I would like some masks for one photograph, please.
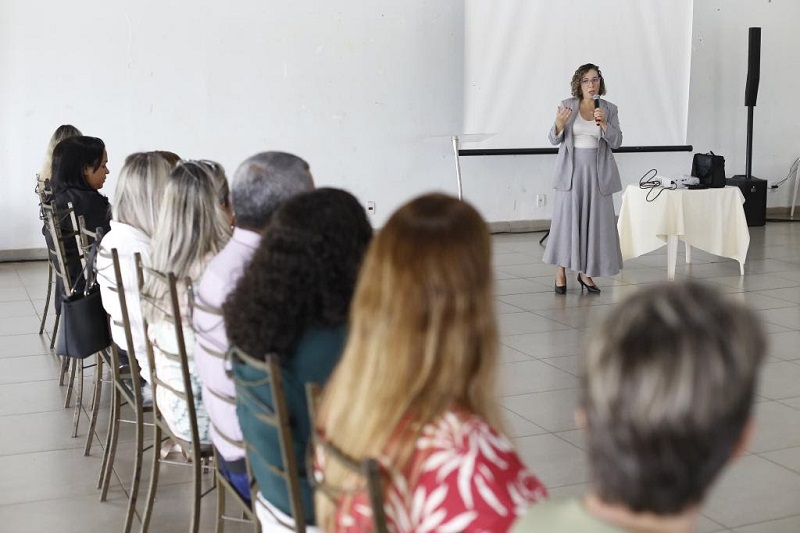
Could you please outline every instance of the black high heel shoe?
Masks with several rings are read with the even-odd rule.
[[[577,279],[577,280],[580,284],[582,287],[582,291],[584,287],[588,292],[589,293],[596,294],[601,292],[601,290],[595,285],[589,285],[584,282],[581,277],[579,273]]]
[[[554,287],[555,293],[558,294],[562,295],[566,294],[567,287],[565,279],[565,284],[560,286],[555,281]]]

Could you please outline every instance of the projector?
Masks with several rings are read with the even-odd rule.
[[[676,178],[674,181],[678,188],[685,188],[694,185],[699,185],[699,178],[692,176],[683,175],[683,176]]]

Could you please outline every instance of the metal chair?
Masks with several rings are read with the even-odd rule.
[[[99,252],[100,257],[111,258],[113,269],[113,283],[108,284],[110,291],[118,296],[121,313],[121,322],[108,317],[111,323],[122,328],[125,334],[127,352],[129,359],[129,372],[123,372],[117,345],[112,343],[106,363],[111,368],[113,385],[112,392],[111,409],[105,446],[97,488],[101,489],[100,502],[106,500],[117,448],[120,422],[133,423],[135,428],[135,443],[133,472],[124,527],[124,533],[130,532],[136,507],[141,476],[142,460],[144,450],[144,427],[153,425],[144,421],[145,413],[152,413],[152,404],[145,405],[142,395],[142,380],[135,350],[118,252],[116,248],[107,251],[101,248]],[[132,421],[121,418],[121,410],[124,405],[130,406],[134,417]],[[102,272],[97,275],[108,275]]]
[[[161,463],[180,464],[160,458],[160,445],[163,437],[170,438],[179,445],[184,454],[189,458],[193,473],[193,489],[194,493],[190,529],[194,533],[198,532],[199,524],[201,499],[205,494],[201,492],[201,463],[206,464],[213,454],[211,446],[200,444],[196,412],[184,336],[176,276],[172,273],[164,273],[143,265],[141,255],[137,253],[135,258],[140,298],[143,311],[143,320],[147,353],[151,375],[151,385],[153,397],[154,450],[152,468],[147,501],[142,522],[142,531],[148,531],[154,505]],[[148,331],[150,326],[145,310],[149,307],[162,313],[166,321],[174,326],[177,353],[169,353],[160,348],[160,355],[168,360],[179,364],[181,376],[182,391],[161,379],[155,362],[154,347]],[[191,440],[187,441],[174,433],[164,418],[157,399],[159,390],[162,386],[186,404],[190,425],[190,434]],[[167,288],[168,301],[166,305],[157,297],[145,291],[145,276],[157,277]],[[185,283],[187,292],[192,292],[191,282],[188,278],[180,282]]]
[[[286,486],[290,509],[294,524],[287,523],[278,516],[272,516],[283,527],[302,533],[306,532],[306,513],[302,500],[297,455],[293,442],[280,367],[274,356],[269,356],[263,361],[254,358],[237,347],[233,345],[228,352],[233,364],[233,373],[236,389],[236,400],[239,411],[245,411],[260,427],[254,431],[248,431],[248,426],[243,424],[242,429],[245,440],[248,474],[253,479],[257,481],[260,472],[268,472],[282,479]],[[262,429],[276,431],[279,443],[281,464],[277,464],[265,455],[265,447],[258,441]],[[253,487],[252,502],[256,502],[257,490]],[[271,406],[264,401],[267,397]]]
[[[76,262],[76,257],[67,255],[66,243],[73,238],[80,239],[76,231],[70,230],[66,231],[62,229],[63,222],[67,217],[76,221],[72,205],[68,204],[67,209],[63,211],[53,204],[43,204],[42,209],[44,213],[49,238],[48,247],[49,260],[63,287],[63,293],[56,296],[60,298],[70,294],[76,289],[73,285],[74,273],[80,270],[80,262]],[[83,397],[83,377],[84,365],[82,359],[70,358],[62,354],[57,354],[61,356],[61,368],[59,385],[63,385],[65,377],[69,372],[69,378],[64,407],[69,407],[73,392],[76,373],[79,374],[76,402],[74,408],[74,417],[72,437],[76,437],[78,428]],[[58,333],[56,329],[51,340],[51,350],[55,345],[55,338]]]
[[[53,264],[48,259],[48,278],[46,298],[42,311],[42,317],[40,322],[39,335],[43,335],[51,298],[53,286],[55,282]],[[37,185],[35,190],[39,199],[40,212],[39,217],[45,223],[45,216],[43,207],[47,202],[51,192],[46,188],[49,181],[41,182],[37,181]],[[57,328],[60,317],[60,314],[56,314],[53,336],[54,339]]]
[[[327,461],[334,460],[355,477],[365,480],[363,485],[366,489],[372,512],[374,532],[379,533],[388,533],[385,514],[381,467],[377,460],[370,458],[359,461],[348,456],[320,435],[314,423],[317,419],[316,410],[320,395],[320,385],[308,383],[306,387],[306,392],[310,418],[312,422],[312,451],[321,450]],[[315,493],[319,493],[329,500],[335,507],[339,506],[343,497],[354,495],[354,491],[333,486],[326,482],[324,478],[311,475],[310,479]],[[312,472],[312,467],[313,453],[309,453],[308,459],[309,463],[308,470]]]
[[[250,487],[250,504],[245,500],[221,471],[218,450],[213,446],[214,453],[215,477],[215,483],[217,487],[216,512],[216,519],[215,532],[220,533],[224,530],[224,521],[243,522],[253,523],[255,533],[260,533],[261,526],[254,509],[258,488],[248,465],[248,479],[251,480]],[[189,306],[191,315],[198,310],[218,317],[222,321],[222,309],[206,304],[190,293],[189,298]],[[232,438],[213,423],[213,419],[209,418],[213,428],[222,439],[241,450],[247,463],[245,442]],[[220,351],[203,341],[203,337],[196,332],[196,342],[203,345],[204,351],[209,355],[222,361],[226,361],[226,354]],[[227,497],[231,497],[242,514],[242,518],[225,515]],[[205,387],[211,394],[221,401],[236,406],[236,398],[222,394],[210,387]]]
[[[95,354],[96,361],[94,365],[85,365],[83,359],[79,360],[81,391],[83,387],[83,375],[85,369],[95,367],[93,382],[93,389],[90,420],[84,451],[85,456],[89,455],[95,432],[103,381],[102,377],[103,369],[103,363],[108,360],[110,347]],[[86,228],[83,215],[76,217],[73,210],[70,214],[81,268],[85,273],[96,266],[88,264],[93,246],[103,238],[103,230],[99,227],[92,231]],[[73,437],[77,435],[77,417],[76,419]]]

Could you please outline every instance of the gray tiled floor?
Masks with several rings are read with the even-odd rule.
[[[541,263],[540,233],[494,236],[498,319],[503,342],[497,393],[507,421],[507,430],[524,459],[556,496],[571,496],[587,489],[588,474],[581,433],[572,419],[582,365],[582,343],[588,327],[611,310],[614,303],[643,285],[666,279],[665,249],[627,262],[624,271],[613,279],[596,279],[603,292],[598,296],[581,295],[571,275],[567,296],[555,296],[552,289],[553,269]],[[95,487],[100,461],[98,445],[89,458],[81,454],[87,423],[84,417],[78,439],[69,438],[71,412],[63,410],[63,390],[57,386],[57,363],[47,348],[48,338],[36,335],[45,290],[46,266],[42,263],[0,263],[0,473],[0,530],[14,532],[41,531],[115,531],[121,528],[131,470],[131,431],[123,427],[115,477],[107,503],[100,503]],[[800,531],[800,226],[784,223],[770,223],[766,228],[751,228],[751,245],[744,277],[739,277],[737,263],[694,250],[692,265],[684,265],[680,256],[676,277],[703,279],[753,307],[767,323],[771,343],[769,360],[762,375],[756,411],[757,432],[747,454],[735,462],[723,475],[704,506],[698,528],[699,532],[784,533]],[[189,494],[188,471],[170,466],[163,470],[151,531],[184,531],[187,527]],[[201,531],[213,531],[213,499],[204,500]],[[99,434],[104,436],[108,410],[100,412]],[[225,531],[246,531],[233,523]],[[146,459],[142,487],[149,478]]]

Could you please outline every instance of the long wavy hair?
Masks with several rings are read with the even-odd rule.
[[[189,277],[194,282],[200,277],[208,261],[223,248],[230,236],[230,228],[223,209],[217,200],[213,171],[206,163],[198,161],[180,161],[168,177],[151,246],[150,267],[163,272],[173,272],[179,280]],[[152,275],[146,281],[145,288],[147,292],[162,300],[164,308],[168,309],[166,285]],[[163,318],[161,311],[148,307],[143,309],[144,315],[151,323]]]
[[[156,224],[164,188],[172,165],[155,151],[144,153],[133,153],[127,157],[120,172],[116,185],[112,215],[115,220],[132,226],[140,230],[148,236],[152,237]]]
[[[372,234],[372,228],[362,207],[354,196],[342,190],[324,188],[298,195],[286,201],[275,213],[265,232],[260,244],[234,291],[228,297],[223,307],[227,334],[231,343],[260,360],[270,353],[283,357],[291,357],[303,333],[310,327],[337,327],[346,322],[359,268]]]
[[[389,468],[402,470],[407,466],[422,428],[454,405],[481,417],[501,429],[493,392],[497,362],[498,336],[494,310],[490,236],[485,222],[471,205],[444,194],[428,194],[406,204],[393,215],[371,243],[358,282],[351,311],[349,336],[342,358],[324,392],[316,425],[333,445],[355,460],[380,456]],[[349,485],[349,474],[334,461],[326,461],[323,474],[327,483],[341,487]],[[318,522],[328,528],[332,527],[335,509],[325,497],[316,498]]]
[[[52,166],[53,152],[57,144],[64,139],[78,136],[82,136],[81,131],[74,126],[68,124],[59,126],[52,135],[48,144],[42,166],[37,176],[38,182],[41,184],[52,179]]]

